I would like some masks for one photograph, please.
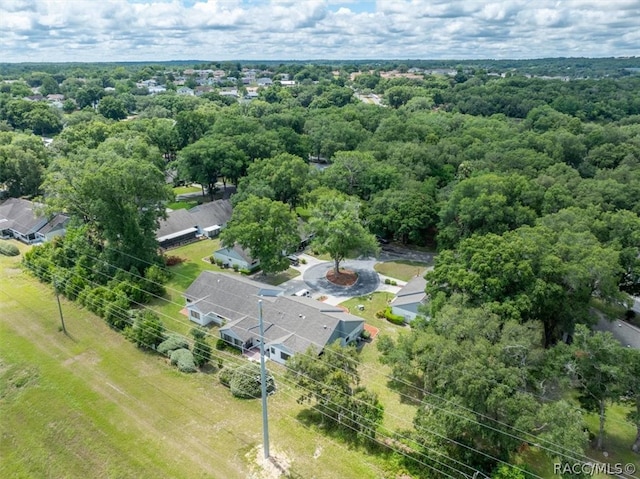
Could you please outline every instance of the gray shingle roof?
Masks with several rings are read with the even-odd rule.
[[[0,205],[0,230],[12,229],[26,235],[36,232],[48,223],[47,218],[36,211],[40,205],[27,200],[16,198],[10,198]]]
[[[426,287],[426,280],[422,276],[418,276],[411,279],[396,295],[392,303],[393,306],[398,306],[417,303],[421,303],[426,297],[425,289]]]
[[[244,277],[208,271],[202,273],[186,291],[185,297],[197,302],[198,309],[205,314],[217,313],[231,321],[220,330],[230,329],[243,341],[258,337],[258,300],[262,299],[262,307],[266,342],[283,344],[294,353],[303,351],[313,344],[319,351],[327,344],[347,335],[363,324],[363,320],[346,312],[341,308],[306,298],[282,295],[282,289],[253,281]]]
[[[212,202],[202,204],[188,210],[180,209],[169,212],[166,219],[160,221],[160,226],[156,233],[158,238],[179,232],[194,227],[198,227],[202,229],[215,225],[223,226],[228,222],[231,217],[232,211],[231,203],[227,200],[217,200]]]

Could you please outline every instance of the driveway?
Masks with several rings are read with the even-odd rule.
[[[358,278],[355,284],[350,286],[340,286],[332,283],[326,279],[326,274],[333,266],[333,262],[325,262],[309,267],[303,274],[303,279],[309,289],[320,292],[323,294],[343,298],[362,296],[375,292],[378,288],[380,282],[378,273],[374,269],[377,260],[349,260],[341,262],[341,267],[352,270],[358,273]]]

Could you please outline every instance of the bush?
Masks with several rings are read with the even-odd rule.
[[[384,284],[389,285],[391,284],[391,280],[389,278],[385,278],[384,283]]]
[[[228,343],[220,337],[216,342],[215,347],[217,350],[222,351],[226,351],[239,355],[243,354],[242,353],[241,349],[233,345]]]
[[[215,264],[219,267],[222,268],[224,263],[221,259],[217,259],[219,260],[215,260]],[[213,260],[213,257],[212,258]],[[213,261],[212,262],[213,264]]]
[[[220,381],[220,383],[227,387],[230,387],[230,383],[234,370],[233,368],[225,367],[220,370],[218,377]]]
[[[300,263],[304,265],[305,264],[307,264],[307,260],[304,258],[300,258]]]
[[[384,311],[384,316],[387,320],[393,324],[400,325],[404,325],[405,323],[404,317],[397,315],[393,314],[390,307],[386,307]]]
[[[366,329],[361,332],[361,335],[360,335],[363,340],[367,341],[371,339],[371,333],[367,330]]]
[[[19,249],[13,244],[9,243],[5,241],[0,241],[0,254],[7,256],[18,256],[20,253]]]
[[[237,264],[233,264],[232,269],[233,267],[234,272],[238,272],[239,270],[239,266]]]
[[[172,266],[180,264],[187,260],[184,258],[177,256],[172,255],[170,256],[166,256],[164,257],[164,261],[166,266]]]
[[[231,375],[230,385],[231,393],[236,397],[245,399],[260,398],[261,396],[260,365],[253,363],[249,363],[236,368]],[[267,394],[271,393],[275,391],[275,383],[273,377],[267,373]]]
[[[170,356],[173,351],[180,349],[188,349],[189,345],[187,341],[182,337],[176,334],[168,335],[167,339],[158,345],[156,350],[161,354],[168,356]]]
[[[176,365],[181,372],[193,372],[197,371],[193,355],[188,349],[177,349],[171,353],[171,364]]]

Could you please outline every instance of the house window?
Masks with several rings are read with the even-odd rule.
[[[190,312],[191,316],[192,317],[199,320],[200,318],[200,313],[196,311],[191,310]]]
[[[275,354],[275,348],[271,347],[270,350],[271,354]]]
[[[286,353],[281,351],[280,353],[281,359],[286,361],[287,360],[290,358],[290,355]]]

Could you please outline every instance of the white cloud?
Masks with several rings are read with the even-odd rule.
[[[506,0],[488,1],[466,0],[382,0],[363,2],[352,0],[122,0],[4,0],[0,2],[0,61],[106,61],[191,59],[214,60],[238,59],[389,58],[526,58],[549,56],[616,56],[637,55],[638,35],[637,20],[640,16],[640,0]]]

